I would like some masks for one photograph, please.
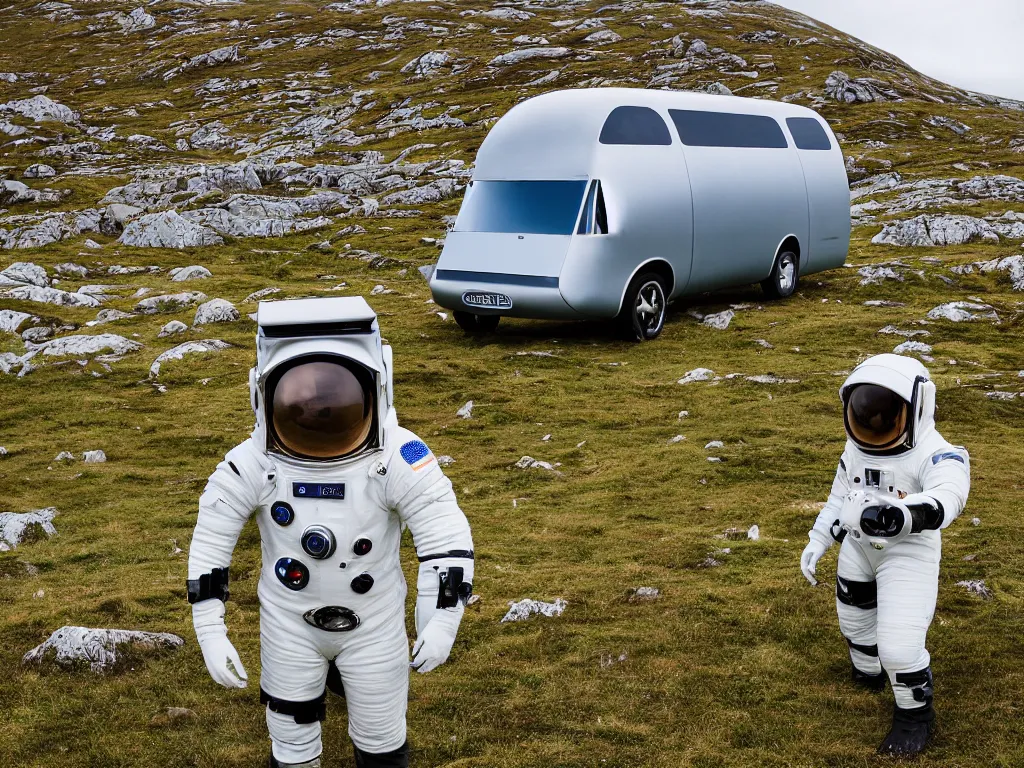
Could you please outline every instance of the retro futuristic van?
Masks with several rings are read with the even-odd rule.
[[[785,103],[700,93],[624,88],[556,90],[518,103],[493,126],[479,149],[474,174],[429,283],[436,303],[453,311],[456,321],[467,331],[493,331],[502,316],[549,319],[620,318],[627,330],[641,340],[657,337],[663,327],[667,303],[679,297],[759,281],[769,297],[787,297],[795,290],[799,276],[840,266],[846,261],[850,238],[849,190],[842,151],[827,122],[811,109]]]

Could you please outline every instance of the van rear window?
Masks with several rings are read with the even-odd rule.
[[[638,145],[671,145],[671,138],[668,128],[660,115],[648,107],[630,106],[621,106],[615,108],[609,115],[604,124],[599,139],[601,144]]]
[[[495,232],[570,235],[574,230],[587,185],[587,180],[552,180],[548,181],[474,181],[468,189],[455,225],[455,231],[476,232]]]
[[[751,148],[787,148],[788,144],[780,125],[771,116],[670,109],[669,113],[676,127],[683,144],[690,146]]]
[[[798,149],[805,150],[831,150],[831,145],[828,135],[820,123],[813,118],[787,118],[787,124]]]

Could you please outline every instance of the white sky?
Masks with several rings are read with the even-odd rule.
[[[805,14],[897,56],[924,74],[962,88],[1004,97],[1024,100],[1024,0],[772,0],[780,5]]]

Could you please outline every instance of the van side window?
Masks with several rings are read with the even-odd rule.
[[[828,135],[820,123],[815,118],[787,118],[787,124],[798,149],[805,150],[828,150],[832,148]]]
[[[591,183],[577,229],[577,234],[607,234],[608,230],[607,214],[601,182],[595,179]]]
[[[647,107],[621,106],[612,110],[605,122],[598,141],[603,144],[648,145],[670,145],[672,141],[668,128],[663,119],[658,113]]]
[[[683,144],[690,146],[756,148],[788,148],[788,143],[780,125],[771,116],[670,109],[669,113],[676,127]]]

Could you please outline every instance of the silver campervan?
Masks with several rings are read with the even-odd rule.
[[[433,296],[467,331],[493,330],[502,316],[553,319],[619,318],[638,339],[654,339],[663,328],[666,304],[679,297],[758,281],[770,297],[787,297],[795,290],[799,276],[841,266],[848,255],[850,228],[848,183],[841,149],[826,121],[810,109],[787,103],[699,93],[623,88],[557,90],[518,103],[493,126],[478,151],[474,173],[430,281]]]

